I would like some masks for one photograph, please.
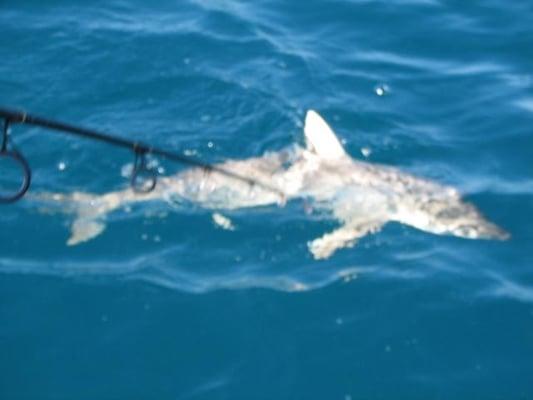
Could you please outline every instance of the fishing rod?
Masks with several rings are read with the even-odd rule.
[[[2,139],[0,150],[0,158],[10,159],[18,164],[22,171],[22,182],[17,192],[7,196],[0,195],[0,203],[11,203],[20,199],[25,195],[31,184],[31,169],[24,156],[9,143],[8,129],[11,124],[23,124],[36,126],[98,141],[133,151],[135,157],[130,182],[131,188],[138,193],[148,193],[154,190],[157,184],[157,175],[152,167],[151,169],[146,162],[146,155],[156,155],[175,162],[204,169],[207,173],[215,172],[248,184],[252,187],[257,186],[279,195],[282,203],[285,197],[280,190],[268,184],[239,174],[219,166],[208,163],[138,141],[133,141],[117,136],[55,120],[44,118],[21,111],[12,110],[0,107],[0,118],[4,119]],[[140,175],[145,175],[143,186],[138,183]]]

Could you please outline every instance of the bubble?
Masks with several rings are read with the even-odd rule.
[[[390,90],[389,86],[385,84],[381,84],[377,86],[374,88],[376,94],[381,97],[388,93]]]
[[[185,156],[192,156],[197,155],[197,151],[196,150],[186,149],[187,150],[183,150],[185,151],[183,152]]]
[[[67,165],[65,162],[62,161],[58,163],[57,167],[59,171],[64,171],[66,169]]]
[[[369,147],[362,147],[361,150],[362,155],[367,158],[371,155],[372,151]]]

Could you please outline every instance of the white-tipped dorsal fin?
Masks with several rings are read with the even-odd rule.
[[[307,149],[315,153],[322,158],[331,160],[344,157],[346,153],[338,139],[330,127],[318,113],[310,109],[306,114],[304,131]]]

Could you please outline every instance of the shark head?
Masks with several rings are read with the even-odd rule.
[[[433,204],[432,221],[428,221],[433,228],[427,231],[435,231],[435,233],[447,233],[459,237],[469,239],[477,239],[506,240],[510,238],[510,234],[506,231],[495,224],[489,221],[471,204],[460,200],[452,202],[438,202]]]

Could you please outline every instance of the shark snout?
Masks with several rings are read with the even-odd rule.
[[[436,214],[436,224],[442,226],[448,226],[445,230],[455,236],[471,239],[502,240],[508,240],[511,236],[507,231],[485,218],[472,204],[459,202],[448,205],[441,203],[437,203],[438,207],[442,207]]]
[[[481,231],[482,235],[480,238],[495,240],[503,240],[501,241],[507,240],[511,238],[511,234],[509,232],[502,228],[492,223],[487,223],[485,228]]]
[[[460,237],[472,239],[499,240],[507,240],[511,237],[510,233],[505,230],[497,225],[485,220],[481,220],[474,224],[462,225],[458,226],[453,230],[453,234]]]

